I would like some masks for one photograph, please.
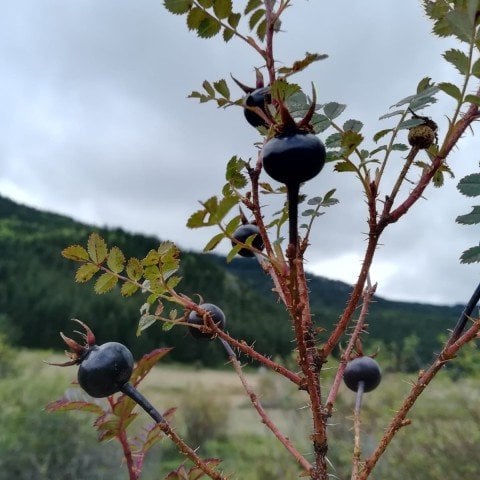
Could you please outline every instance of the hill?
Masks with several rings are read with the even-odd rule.
[[[74,284],[73,276],[76,265],[60,256],[61,250],[72,243],[85,244],[91,231],[98,231],[110,245],[117,245],[129,256],[144,256],[149,249],[158,247],[159,239],[126,232],[121,229],[100,229],[77,222],[68,217],[27,207],[0,196],[0,327],[17,345],[39,348],[61,348],[58,331],[71,331],[70,318],[79,318],[91,325],[100,342],[114,339],[128,344],[137,355],[159,346],[175,346],[170,358],[178,361],[214,364],[223,360],[223,352],[215,345],[192,341],[181,328],[166,332],[153,326],[137,339],[135,335],[142,298],[138,295],[125,300],[116,291],[99,296],[94,293],[91,285]],[[228,265],[222,256],[189,252],[182,252],[181,291],[189,295],[200,293],[206,301],[218,304],[226,313],[229,330],[232,334],[255,344],[259,351],[271,355],[288,356],[292,349],[292,332],[285,310],[277,301],[271,290],[270,280],[252,259],[237,259]],[[429,360],[432,352],[438,348],[438,336],[453,326],[462,308],[390,301],[377,297],[370,310],[368,343],[382,341],[393,355],[397,367],[413,368]],[[336,322],[351,290],[348,284],[311,275],[309,279],[312,309],[317,326],[327,328]]]

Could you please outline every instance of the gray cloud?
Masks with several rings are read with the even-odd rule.
[[[185,98],[206,79],[228,78],[230,72],[246,83],[253,83],[254,67],[262,65],[258,57],[239,42],[204,41],[187,30],[182,17],[169,15],[158,0],[81,2],[19,0],[7,2],[0,20],[1,126],[4,135],[0,144],[0,192],[32,205],[71,215],[83,221],[120,227],[175,240],[183,248],[200,250],[215,230],[189,231],[185,226],[186,219],[198,206],[197,202],[221,191],[225,162],[235,153],[245,158],[256,157],[253,145],[259,135],[244,123],[240,109],[221,110]],[[288,65],[309,50],[331,55],[300,75],[297,80],[307,89],[313,79],[321,103],[335,100],[349,105],[344,117],[364,120],[366,139],[392,122],[377,120],[397,100],[412,93],[421,77],[428,75],[438,82],[456,78],[453,70],[439,57],[450,43],[435,39],[417,1],[376,1],[298,2],[286,12],[278,44],[279,60]],[[430,189],[411,215],[395,225],[386,234],[371,276],[380,282],[378,293],[388,297],[449,303],[465,301],[473,289],[478,269],[457,264],[460,252],[478,241],[475,229],[455,225],[454,217],[469,210],[471,202],[454,189],[459,177],[477,168],[475,139],[468,135],[450,160],[458,176],[441,190]],[[304,189],[309,195],[320,195],[335,187],[341,203],[327,211],[314,228],[307,266],[319,274],[354,282],[360,266],[367,215],[363,196],[352,174],[335,174],[330,166]],[[444,130],[450,101],[444,97],[430,112]],[[392,164],[401,167],[402,156],[393,157]],[[393,174],[386,178],[386,186],[393,181]],[[227,241],[220,250],[228,251]]]

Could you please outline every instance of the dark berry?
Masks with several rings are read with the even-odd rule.
[[[129,381],[132,373],[134,362],[133,356],[128,348],[122,344],[115,342],[109,342],[98,346],[95,342],[95,336],[89,327],[79,320],[75,320],[85,329],[86,333],[82,335],[86,343],[81,344],[61,333],[61,335],[66,344],[70,347],[70,351],[66,353],[70,361],[60,364],[52,364],[62,366],[79,365],[78,374],[78,381],[81,387],[91,396],[96,398],[100,398],[109,396],[120,391],[125,384]]]
[[[368,392],[374,390],[379,384],[381,380],[381,371],[377,362],[369,356],[362,356],[350,361],[347,365],[344,372],[343,378],[346,385],[350,390],[357,391],[360,382],[364,382],[364,392]]]
[[[288,185],[299,184],[315,177],[322,169],[325,163],[326,155],[326,151],[322,142],[314,134],[298,132],[298,133],[282,135],[272,138],[264,145],[262,153],[263,159],[263,166],[267,174],[275,180]]]
[[[223,312],[220,308],[215,305],[208,303],[203,304],[199,305],[200,308],[206,310],[210,315],[213,322],[218,325],[219,328],[223,330],[225,327],[226,321],[225,316]],[[212,339],[215,335],[204,330],[209,327],[205,327],[201,329],[194,327],[189,327],[189,330],[192,336],[197,339]],[[196,311],[192,311],[188,318],[188,323],[196,325],[205,325],[203,317],[199,315]]]
[[[237,240],[242,243],[245,243],[248,238],[253,235],[256,235],[253,240],[251,244],[253,247],[259,250],[263,250],[264,246],[263,241],[257,226],[252,224],[245,224],[237,228],[233,234],[233,238]],[[240,256],[247,257],[254,257],[255,253],[246,248],[242,248],[238,253]],[[237,245],[232,239],[232,246]]]
[[[258,88],[252,92],[247,95],[244,100],[245,106],[252,107],[257,107],[266,112],[266,104],[270,103],[271,99],[268,86],[262,88]],[[263,126],[264,127],[268,127],[268,125],[262,117],[252,110],[245,108],[244,113],[245,117],[249,124],[256,128]]]
[[[109,396],[120,391],[121,387],[128,382],[132,373],[134,361],[133,357],[129,349],[122,344],[115,342],[109,342],[99,346],[95,345],[89,348],[81,362],[78,371],[78,381],[81,387],[91,396],[96,398],[100,398]]]

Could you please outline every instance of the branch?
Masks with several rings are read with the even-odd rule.
[[[178,450],[191,460],[194,464],[213,480],[226,480],[228,479],[212,468],[187,444],[183,440],[172,428],[166,420],[140,392],[129,383],[124,384],[120,391],[131,398],[152,417],[159,426],[163,433],[171,439],[173,443],[177,446]]]
[[[327,411],[329,416],[331,415],[336,397],[343,378],[343,374],[347,364],[350,359],[355,345],[360,335],[364,328],[369,308],[377,287],[377,284],[366,288],[363,294],[363,303],[361,311],[354,330],[351,336],[348,344],[343,354],[342,354],[340,363],[325,405]]]
[[[406,417],[408,413],[427,386],[444,365],[453,358],[461,347],[478,336],[480,329],[480,321],[476,321],[465,334],[450,345],[446,344],[440,353],[437,358],[427,370],[421,373],[417,381],[413,386],[409,394],[405,399],[401,407],[397,412],[375,450],[366,461],[364,466],[357,480],[366,480],[372,471],[379,459],[385,451],[395,435],[401,428],[412,423]]]
[[[272,432],[276,437],[292,455],[296,459],[297,463],[309,473],[310,473],[313,467],[298,451],[293,445],[288,438],[283,435],[264,409],[259,401],[257,396],[248,383],[242,369],[240,362],[235,357],[231,357],[230,359],[235,370],[241,381],[243,386],[253,405],[261,417],[262,421]]]

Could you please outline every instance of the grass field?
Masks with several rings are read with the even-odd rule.
[[[154,369],[141,385],[141,390],[160,411],[178,406],[173,422],[181,435],[194,436],[193,445],[200,444],[199,453],[207,457],[216,456],[224,459],[223,466],[226,472],[232,473],[232,480],[297,479],[299,470],[289,455],[260,421],[243,390],[240,380],[228,366],[218,370],[190,368],[164,363]],[[480,477],[480,468],[477,463],[480,439],[480,411],[478,407],[478,381],[471,377],[454,383],[442,374],[433,388],[428,390],[411,413],[412,425],[401,431],[372,477],[377,480],[458,480],[475,480]],[[71,387],[76,373],[75,367],[61,368],[45,365],[42,361],[63,361],[64,357],[46,352],[26,351],[17,356],[17,370],[22,374],[0,380],[0,387],[3,409],[0,419],[3,429],[0,435],[0,480],[12,477],[2,477],[2,464],[22,421],[31,423],[23,427],[25,438],[20,442],[23,450],[39,448],[33,439],[41,435],[50,452],[58,447],[61,453],[68,442],[53,428],[57,421],[60,427],[66,420],[65,414],[47,414],[41,410],[48,401],[61,397],[65,389]],[[298,447],[309,458],[310,419],[306,396],[280,377],[260,369],[246,368],[246,376],[271,416]],[[379,388],[365,397],[362,412],[362,448],[367,453],[373,449],[387,424],[388,419],[399,406],[415,375],[391,374],[385,376]],[[17,479],[66,480],[127,479],[126,472],[121,463],[116,442],[96,445],[94,430],[87,414],[76,413],[72,416],[81,422],[82,444],[73,446],[77,457],[87,453],[92,460],[96,454],[96,476],[77,473],[72,477],[32,476],[32,472],[15,474]],[[333,478],[349,480],[352,444],[352,412],[355,394],[342,387],[329,432],[329,459],[335,468]],[[152,450],[144,470],[143,480],[160,480],[183,460],[165,439]],[[59,454],[58,468],[65,470],[72,456]],[[32,425],[27,409],[32,409],[39,426]],[[149,418],[143,416],[137,420],[139,426]],[[25,420],[18,405],[23,405]],[[330,382],[327,378],[324,386],[326,391]],[[12,423],[13,414],[19,417]]]

